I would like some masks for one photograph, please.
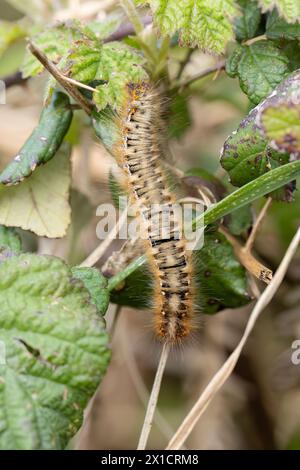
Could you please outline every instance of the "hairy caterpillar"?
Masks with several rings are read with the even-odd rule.
[[[128,83],[127,88],[127,98],[123,108],[119,110],[119,128],[121,132],[120,138],[113,151],[119,163],[127,175],[128,192],[138,207],[138,211],[145,235],[145,247],[154,283],[154,325],[157,337],[168,343],[178,343],[189,334],[192,328],[193,318],[194,290],[192,283],[192,264],[191,255],[187,249],[187,242],[182,236],[178,240],[179,223],[172,208],[176,201],[176,197],[170,187],[166,170],[162,164],[162,158],[163,146],[161,137],[164,130],[164,122],[162,118],[163,106],[160,93],[147,82],[140,83]],[[152,223],[153,212],[150,208],[156,204],[158,208],[155,213],[156,219],[160,222],[167,211],[168,215],[168,222],[171,228],[167,239],[163,235],[163,227],[158,223]]]

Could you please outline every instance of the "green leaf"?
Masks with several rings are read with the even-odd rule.
[[[234,28],[237,41],[243,41],[254,37],[257,33],[260,25],[261,17],[261,13],[256,0],[238,0],[238,3],[241,8],[241,15],[236,18],[234,22]]]
[[[230,19],[237,15],[238,10],[233,0],[186,0],[182,3],[177,0],[148,0],[154,15],[154,21],[163,36],[171,36],[179,30],[179,40],[182,45],[186,45],[190,47],[199,47],[208,52],[216,54],[221,54],[225,52],[226,45],[233,37],[233,28]]]
[[[251,205],[247,205],[242,207],[235,211],[231,214],[225,219],[225,224],[233,235],[240,236],[238,235],[246,234],[252,225],[253,219],[251,208]]]
[[[0,55],[2,55],[8,47],[9,46],[14,42],[19,39],[24,38],[26,34],[26,30],[25,29],[22,25],[21,23],[5,21],[4,20],[0,20]]]
[[[278,14],[276,10],[273,10],[268,16],[266,26],[266,34],[268,38],[273,39],[285,39],[289,40],[300,39],[300,24],[298,23],[291,24],[287,22],[282,18]]]
[[[247,95],[254,104],[257,104],[263,99],[285,78],[289,71],[289,62],[287,56],[272,41],[261,40],[252,44],[240,46],[238,48],[229,59],[226,70],[230,76],[238,76],[241,88]]]
[[[241,58],[242,59],[244,52],[243,46],[239,45],[237,45],[237,46],[233,51],[226,61],[226,72],[229,76],[233,78],[237,76],[238,74],[238,69]]]
[[[300,150],[300,70],[290,76],[277,88],[275,93],[270,96],[261,106],[257,118],[257,122],[265,137],[270,140],[270,145],[275,149],[282,152],[286,152],[300,156]]]
[[[44,164],[54,157],[62,142],[64,137],[68,130],[72,119],[72,112],[70,108],[70,102],[68,96],[60,92],[56,92],[52,97],[50,104],[43,109],[38,126],[35,129],[12,162],[8,165],[0,175],[0,183],[9,185],[20,183],[24,178],[29,176],[39,165]]]
[[[249,302],[249,296],[246,291],[246,287],[247,283],[244,269],[235,258],[233,252],[232,248],[223,235],[218,233],[205,234],[203,249],[194,252],[194,258],[195,274],[194,279],[197,286],[197,294],[196,305],[200,305],[200,312],[207,314],[215,313],[218,311],[227,307],[235,307],[243,305]],[[126,279],[124,286],[120,289],[111,291],[111,301],[121,305],[128,305],[137,308],[147,308],[151,305],[153,296],[151,278],[148,267],[143,266],[132,272]]]
[[[110,42],[104,45],[100,48],[95,46],[93,41],[86,42],[82,41],[77,43],[76,49],[68,57],[68,64],[66,69],[73,78],[84,83],[89,83],[96,80],[102,81],[102,84],[96,86],[96,90],[93,94],[93,99],[99,110],[103,109],[108,105],[115,109],[122,105],[126,96],[126,87],[124,86],[128,81],[137,82],[149,78],[142,66],[145,62],[144,58],[132,48],[120,42]]]
[[[216,232],[211,234],[205,234],[203,248],[195,254],[196,260],[196,271],[195,280],[198,285],[198,303],[202,312],[208,314],[212,314],[217,312],[226,308],[235,308],[247,304],[251,299],[247,291],[247,280],[245,270],[237,260],[234,255],[232,246],[221,233]]]
[[[82,422],[84,408],[96,389],[106,370],[109,360],[108,340],[103,320],[90,300],[90,294],[80,281],[73,278],[70,270],[65,263],[57,258],[30,254],[24,254],[8,259],[0,264],[0,295],[1,301],[0,336],[5,345],[6,363],[0,366],[0,449],[63,449],[69,440],[78,430]]]
[[[12,227],[20,227],[26,230],[30,230],[40,236],[45,236],[51,238],[63,237],[70,222],[70,209],[68,201],[70,181],[71,177],[70,172],[70,151],[69,146],[65,144],[52,160],[45,165],[40,167],[28,178],[18,185],[14,186],[0,186],[0,224]]]
[[[258,0],[262,8],[263,12],[273,9],[276,6],[281,17],[285,18],[287,22],[291,23],[300,22],[300,5],[299,0]]]
[[[4,249],[8,249],[12,252],[14,253],[18,253],[22,251],[22,248],[20,236],[14,228],[9,228],[2,225],[0,225],[0,251]]]
[[[290,72],[292,72],[300,68],[300,49],[298,41],[296,40],[290,41],[292,40],[278,40],[279,46],[280,48],[287,57],[289,61],[289,68]]]
[[[98,311],[103,315],[105,314],[108,307],[109,301],[109,293],[107,289],[107,280],[96,268],[75,266],[71,270],[74,277],[82,281],[86,288],[90,294],[92,303],[96,306]]]
[[[283,154],[271,148],[267,139],[262,136],[258,127],[255,121],[258,113],[258,107],[255,107],[249,114],[240,124],[237,130],[235,131],[227,138],[221,151],[221,165],[229,174],[231,183],[235,186],[241,186],[257,178],[268,171],[278,166],[289,162],[289,154]]]
[[[60,23],[54,27],[50,27],[40,31],[31,38],[32,42],[44,52],[48,59],[57,64],[61,61],[62,58],[66,56],[75,43],[75,42],[83,39],[87,41],[95,37],[91,30],[80,25],[78,21],[73,20],[66,23]],[[22,72],[24,78],[36,75],[43,71],[43,65],[28,51],[24,59],[24,62],[22,66]]]
[[[209,207],[203,216],[198,217],[193,223],[193,227],[195,227],[200,223],[202,218],[204,218],[204,224],[209,225],[223,217],[271,192],[276,190],[282,187],[286,184],[294,180],[300,173],[300,159],[286,164],[271,170],[233,192],[217,203]]]

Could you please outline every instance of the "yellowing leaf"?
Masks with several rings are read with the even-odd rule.
[[[277,150],[281,152],[287,152],[299,157],[300,153],[300,93],[299,89],[300,83],[300,71],[297,71],[292,74],[282,83],[276,89],[274,93],[266,100],[263,103],[259,110],[257,121],[260,129],[266,138],[270,140],[270,145]]]
[[[51,238],[63,237],[70,222],[70,207],[68,202],[70,181],[71,177],[70,172],[69,146],[64,146],[62,150],[58,152],[54,158],[45,165],[38,168],[32,175],[17,186],[0,186],[0,224],[12,227],[19,227],[25,230],[30,230],[40,236],[45,236]]]

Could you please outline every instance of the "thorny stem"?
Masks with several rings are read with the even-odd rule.
[[[154,415],[157,403],[161,385],[163,375],[170,350],[170,347],[166,342],[163,347],[160,359],[155,378],[151,392],[145,417],[138,445],[137,450],[144,450],[146,447],[149,435],[151,431]]]
[[[33,43],[29,41],[29,49],[32,53],[41,63],[45,68],[57,81],[74,99],[88,115],[91,115],[93,109],[93,105],[87,100],[84,97],[77,89],[74,85],[69,82],[66,78],[57,68],[38,47]]]

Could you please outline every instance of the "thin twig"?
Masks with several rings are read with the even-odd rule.
[[[90,116],[93,109],[93,105],[78,91],[76,87],[69,83],[69,82],[66,78],[59,70],[47,57],[33,42],[29,42],[29,49],[32,53],[41,63],[48,71],[57,81],[78,103],[85,112]]]
[[[104,43],[114,41],[118,41],[122,39],[131,35],[135,34],[135,30],[132,24],[128,22],[129,23],[122,23],[118,30],[113,33],[107,38],[106,37],[103,41]],[[147,26],[152,23],[152,17],[149,15],[147,15],[143,17],[142,16],[141,21],[145,28],[146,25]]]
[[[95,92],[99,92],[97,89],[83,83],[71,78],[64,75],[62,75],[64,80],[64,81],[68,82],[73,85],[77,87],[85,89],[90,91],[94,93]]]
[[[221,227],[220,230],[226,237],[233,247],[236,255],[239,260],[244,267],[253,275],[260,280],[268,284],[272,279],[273,272],[261,263],[253,256],[252,251],[253,246],[258,232],[261,226],[263,220],[272,202],[272,198],[269,197],[260,212],[253,226],[252,230],[248,239],[244,246],[241,245],[236,238],[231,235],[224,227]]]
[[[176,76],[176,80],[178,80],[180,79],[185,67],[189,61],[192,54],[193,54],[194,50],[195,49],[189,49],[187,53],[185,59],[180,62],[178,71]]]
[[[96,264],[97,262],[103,255],[112,242],[117,236],[127,219],[127,208],[125,208],[122,213],[117,223],[109,233],[107,237],[80,265],[81,266],[90,267]]]
[[[145,407],[146,408],[149,401],[149,395],[148,390],[143,380],[138,367],[132,348],[132,343],[128,337],[128,328],[124,328],[121,338],[123,345],[123,353],[125,360],[127,366],[136,391],[140,400]],[[174,432],[171,428],[168,423],[156,407],[156,411],[153,419],[157,426],[165,437],[169,439],[173,436]]]
[[[221,233],[223,233],[232,246],[234,250],[236,256],[242,265],[254,276],[258,279],[268,284],[272,279],[273,274],[271,270],[265,266],[260,262],[252,255],[251,251],[248,250],[224,227],[220,227],[219,229]]]
[[[27,80],[22,77],[22,73],[19,71],[0,79],[3,81],[5,85],[6,90],[7,89],[15,85],[20,85],[24,84]]]
[[[272,198],[270,197],[269,197],[264,205],[255,221],[249,237],[245,245],[245,250],[247,251],[251,251],[253,247],[257,234],[261,226],[263,220],[272,202]]]
[[[233,370],[238,360],[242,350],[252,330],[259,315],[272,299],[281,283],[300,242],[300,229],[299,227],[287,250],[271,282],[266,288],[256,303],[249,319],[243,335],[238,345],[223,365],[213,377],[202,393],[193,407],[186,417],[169,443],[166,450],[179,450],[194,428],[199,419],[207,408],[217,393],[229,377]]]
[[[144,450],[146,447],[149,435],[151,431],[154,415],[157,403],[161,385],[163,375],[170,350],[170,347],[166,342],[163,347],[160,359],[152,389],[150,396],[146,413],[138,445],[137,450]]]
[[[113,338],[115,333],[117,324],[118,324],[118,320],[120,317],[122,306],[117,304],[116,303],[115,308],[111,313],[109,320],[109,323],[107,317],[105,317],[106,319],[107,330],[108,330],[111,340]]]
[[[264,33],[263,35],[257,36],[253,38],[251,38],[243,42],[243,44],[248,45],[248,46],[258,41],[265,40],[267,40],[268,39],[266,35]]]
[[[196,81],[209,75],[214,72],[219,71],[225,68],[225,61],[223,60],[218,62],[214,65],[204,70],[198,74],[195,75],[180,83],[175,84],[171,89],[173,91],[177,90],[181,90],[189,86]]]

